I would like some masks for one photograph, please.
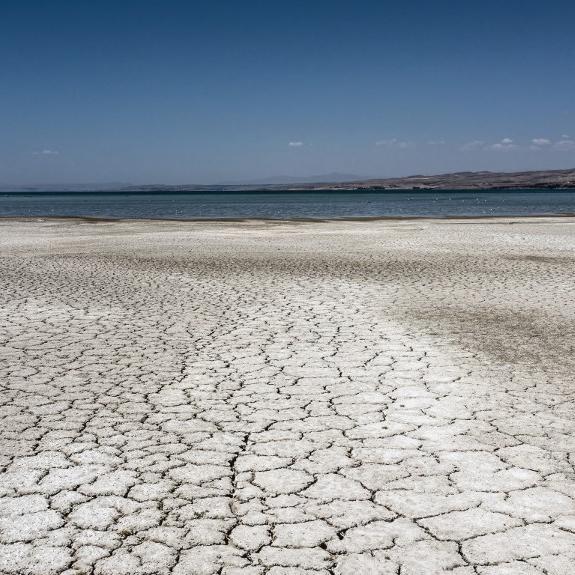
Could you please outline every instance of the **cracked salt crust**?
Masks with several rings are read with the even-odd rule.
[[[575,572],[575,405],[573,401],[575,233],[572,217],[533,220],[291,223],[56,222],[0,221],[0,573],[15,575],[434,575],[569,575]]]

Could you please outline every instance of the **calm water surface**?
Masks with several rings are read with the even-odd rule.
[[[182,193],[68,192],[0,193],[0,216],[81,216],[115,218],[170,218],[174,219],[267,218],[276,219],[299,218],[333,218],[387,216],[512,216],[575,213],[575,191],[525,190],[503,191],[423,191],[395,192],[380,191],[313,192],[236,192]]]

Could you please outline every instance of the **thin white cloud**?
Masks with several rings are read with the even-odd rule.
[[[301,141],[290,141],[288,144],[289,147],[300,147],[304,146],[304,143]]]
[[[475,151],[506,151],[514,149],[518,147],[511,138],[506,137],[499,141],[494,143],[488,143],[482,140],[473,140],[464,144],[459,150],[466,152]]]
[[[517,148],[517,146],[511,138],[506,137],[500,141],[490,145],[486,147],[487,150],[498,151],[508,151]]]
[[[531,145],[528,147],[532,150],[533,150],[537,151],[542,149],[551,145],[552,141],[546,138],[533,138],[531,141]]]
[[[561,137],[563,139],[570,139],[570,136],[566,134],[562,134]]]
[[[575,151],[575,139],[568,136],[563,135],[561,140],[556,141],[546,138],[541,137],[533,138],[527,143],[517,144],[512,138],[506,137],[495,143],[489,143],[482,140],[473,140],[461,146],[460,151],[490,151],[503,152],[522,149],[524,150],[528,149],[534,151],[548,150],[559,151]]]
[[[553,146],[554,149],[558,151],[575,151],[575,140],[568,138],[566,138],[556,142]]]
[[[484,149],[485,145],[485,142],[481,140],[474,140],[469,142],[468,142],[462,146],[461,145],[461,150],[464,151],[474,151]]]
[[[407,149],[416,146],[411,142],[405,140],[401,140],[396,138],[387,139],[376,141],[375,146],[382,147],[400,149]]]
[[[560,140],[554,142],[546,138],[535,138],[531,140],[531,144],[529,147],[531,150],[538,151],[546,149],[547,150],[551,150],[563,152],[566,151],[571,151],[575,150],[575,140],[565,135],[563,135]]]
[[[441,139],[437,140],[429,140],[427,143],[427,144],[432,146],[445,145],[446,143],[445,139]]]
[[[36,155],[45,156],[56,156],[60,154],[61,153],[57,150],[48,149],[44,149],[33,153]]]

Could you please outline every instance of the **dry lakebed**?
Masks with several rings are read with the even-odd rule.
[[[15,575],[410,575],[570,575],[575,573],[575,217],[425,220],[176,222],[43,219],[0,219],[0,573]]]

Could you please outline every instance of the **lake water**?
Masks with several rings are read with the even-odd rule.
[[[575,213],[575,191],[537,190],[441,191],[380,191],[274,192],[181,192],[177,193],[151,192],[18,192],[0,192],[0,216],[22,216],[31,217],[54,216],[80,216],[109,218],[198,219],[255,218],[286,219],[293,218],[332,218],[394,216],[398,217],[419,216],[439,217],[456,216],[518,216]]]

